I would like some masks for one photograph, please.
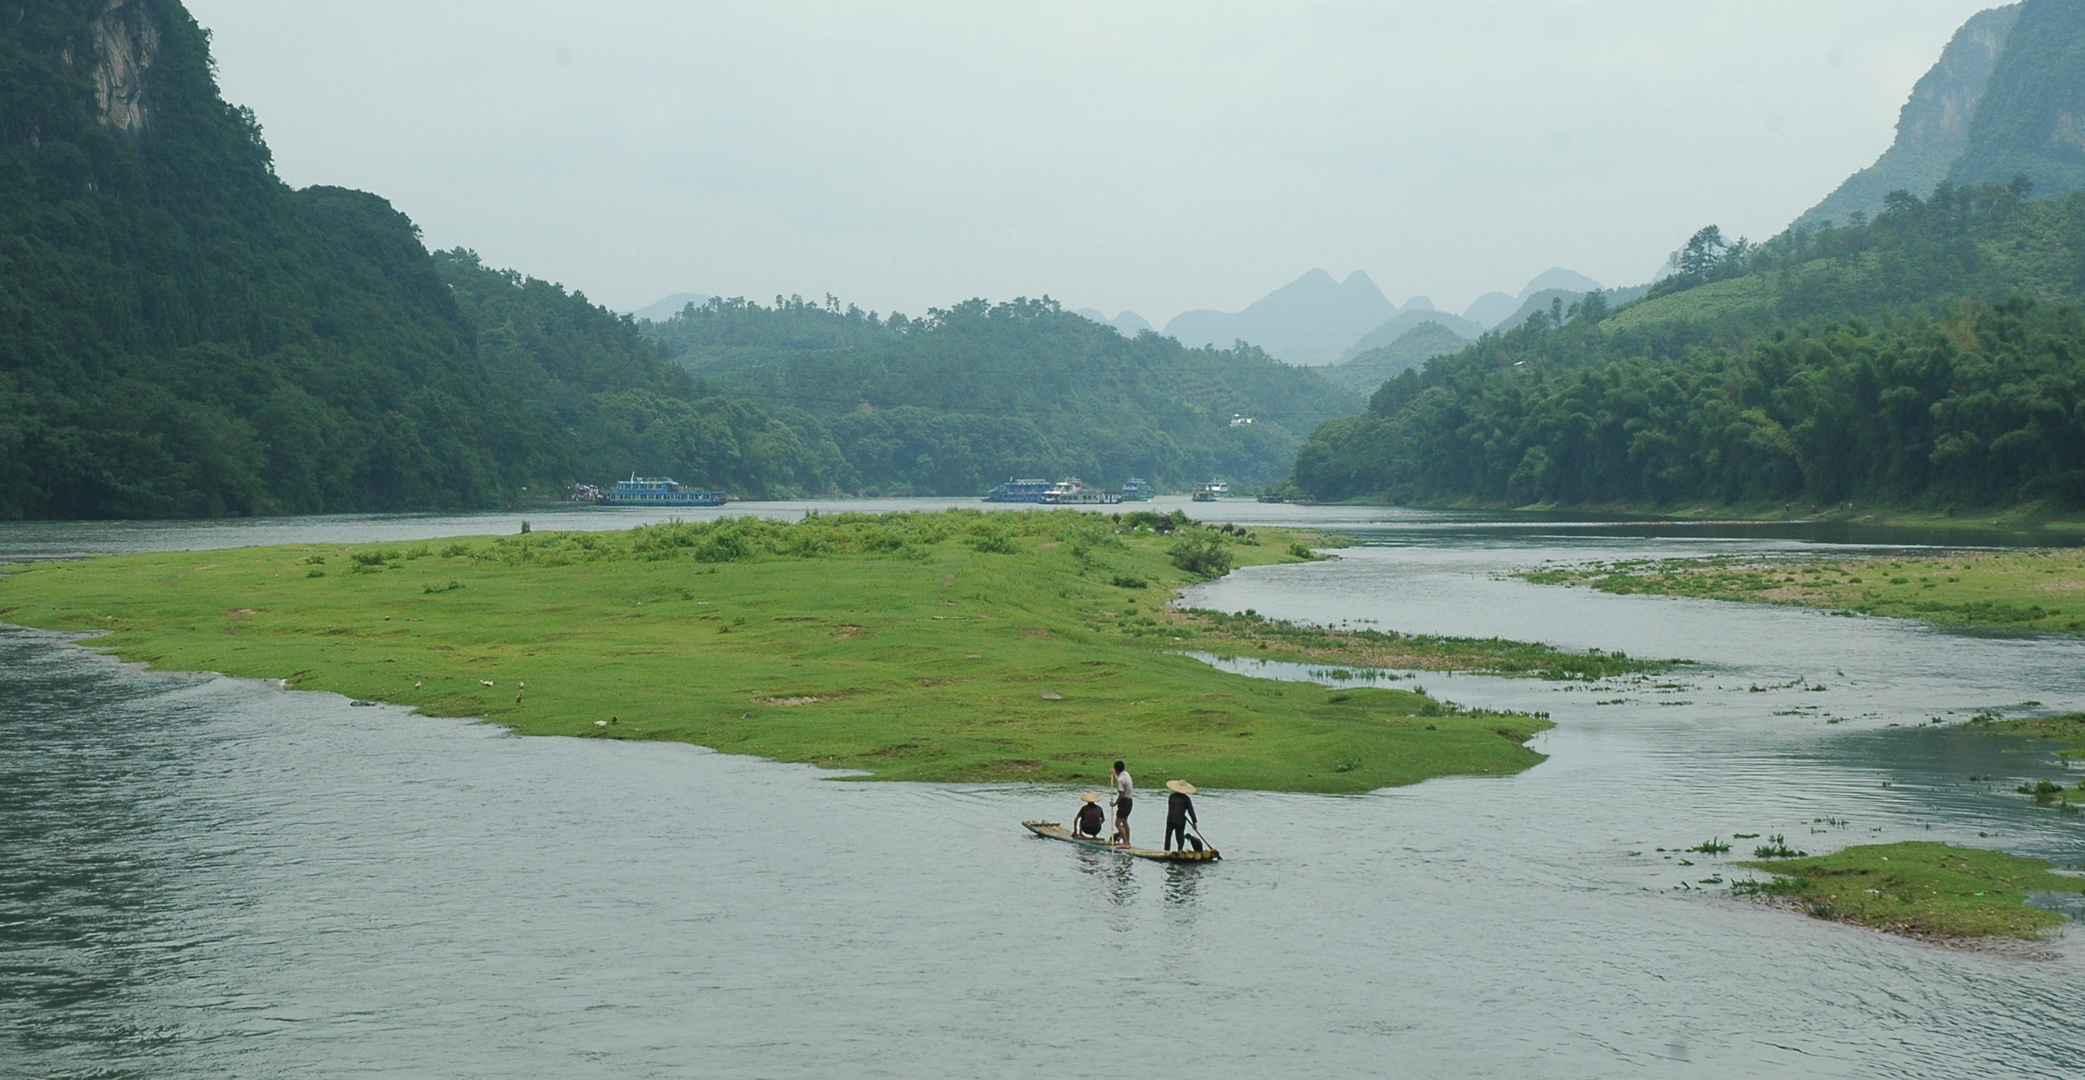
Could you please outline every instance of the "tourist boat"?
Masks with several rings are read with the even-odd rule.
[[[1120,496],[1122,502],[1134,502],[1149,501],[1153,496],[1154,492],[1150,483],[1140,478],[1131,478],[1122,485]]]
[[[984,501],[1007,503],[1039,503],[1044,501],[1044,496],[1053,486],[1046,479],[1021,479],[1011,478],[1006,482],[996,486],[984,497]]]
[[[1118,503],[1123,500],[1119,494],[1086,488],[1082,481],[1075,478],[1062,481],[1050,486],[1041,499],[1043,503],[1057,505],[1100,505]]]
[[[725,505],[728,497],[725,492],[685,487],[671,478],[653,478],[639,477],[633,474],[628,480],[618,482],[609,490],[601,494],[600,501],[608,505],[627,506],[682,506],[713,507]]]
[[[1228,485],[1220,482],[1212,482],[1197,485],[1192,494],[1192,500],[1196,502],[1213,502],[1228,495]]]
[[[1060,823],[1043,821],[1023,821],[1024,827],[1038,836],[1111,851],[1128,856],[1158,861],[1185,862],[1217,861],[1221,858],[1220,853],[1212,847],[1199,851],[1186,850],[1170,851],[1121,847],[1105,840],[1084,838],[1076,835]]]

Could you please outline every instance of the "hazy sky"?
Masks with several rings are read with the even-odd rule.
[[[1897,109],[1955,29],[1989,0],[1259,3],[704,4],[653,0],[356,0],[352,3],[188,0],[213,34],[225,97],[256,108],[285,181],[353,186],[383,194],[420,224],[431,247],[472,246],[490,262],[562,282],[616,309],[636,308],[671,292],[823,296],[914,314],[972,296],[1050,295],[1070,305],[1135,310],[1159,323],[1190,307],[1238,308],[1311,268],[1367,271],[1395,301],[1422,292],[1450,310],[1561,264],[1615,286],[1640,282],[1694,229],[1711,222],[1758,240],[1774,233],[1888,145]]]

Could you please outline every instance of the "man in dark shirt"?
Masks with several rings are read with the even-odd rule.
[[[1105,814],[1100,805],[1102,798],[1098,793],[1089,791],[1081,796],[1082,806],[1075,817],[1074,834],[1083,838],[1098,839],[1105,822]]]
[[[1167,811],[1164,850],[1173,851],[1175,838],[1179,838],[1181,850],[1186,850],[1187,842],[1185,831],[1187,823],[1191,821],[1198,823],[1190,796],[1198,791],[1193,785],[1182,780],[1168,780],[1166,786],[1170,792]]]

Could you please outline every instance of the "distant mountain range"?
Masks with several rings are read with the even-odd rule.
[[[1388,300],[1366,274],[1358,270],[1339,282],[1322,269],[1314,269],[1236,313],[1202,310],[1185,312],[1167,323],[1164,333],[1191,347],[1225,347],[1242,340],[1294,365],[1313,366],[1341,365],[1363,354],[1395,344],[1418,326],[1438,326],[1466,342],[1503,323],[1523,321],[1535,306],[1546,310],[1553,296],[1561,296],[1566,306],[1601,286],[1589,276],[1554,267],[1529,282],[1517,295],[1495,292],[1479,298],[1459,316],[1437,310],[1427,296],[1413,297],[1401,306]],[[1120,325],[1097,310],[1083,309],[1077,313],[1102,323]],[[1135,317],[1126,311],[1118,320]]]
[[[1321,365],[1336,361],[1355,340],[1400,312],[1399,306],[1386,299],[1366,273],[1356,271],[1338,283],[1323,269],[1314,269],[1234,314],[1204,309],[1185,312],[1168,322],[1164,332],[1187,346],[1227,348],[1237,341],[1246,341],[1283,360],[1300,365]]]

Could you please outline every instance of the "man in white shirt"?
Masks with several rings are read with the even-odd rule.
[[[1130,832],[1129,819],[1133,805],[1134,789],[1132,778],[1123,761],[1117,759],[1111,768],[1114,784],[1115,830],[1114,835],[1116,842],[1123,847],[1130,847]]]

